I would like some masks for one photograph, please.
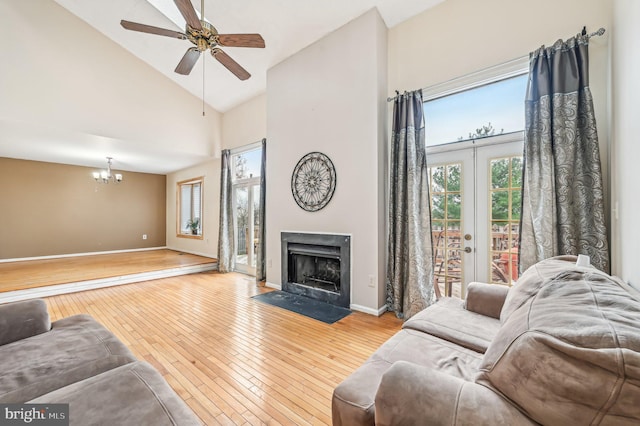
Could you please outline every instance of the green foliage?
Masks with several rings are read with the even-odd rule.
[[[522,182],[522,157],[510,157],[491,160],[491,219],[501,221],[516,221],[520,219],[521,199],[520,189]],[[431,211],[434,225],[439,224],[444,227],[444,221],[461,220],[461,190],[462,176],[460,164],[449,164],[430,168]],[[509,210],[511,200],[511,213]]]
[[[432,219],[445,219],[445,211],[446,213],[446,219],[453,220],[459,220],[461,217],[461,197],[460,193],[461,187],[461,173],[460,164],[452,164],[454,165],[440,166],[432,168],[431,183],[432,201]]]
[[[488,124],[475,129],[475,132],[468,134],[468,138],[464,138],[463,136],[458,137],[458,142],[466,139],[475,139],[487,137],[492,136],[496,134],[496,129],[492,125],[490,121]],[[504,129],[502,128],[498,134],[504,133]]]
[[[196,217],[196,218],[188,220],[187,225],[188,228],[191,229],[191,230],[194,235],[197,234],[199,227],[200,222],[200,218]]]

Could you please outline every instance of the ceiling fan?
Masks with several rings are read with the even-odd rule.
[[[128,30],[171,37],[189,41],[196,46],[188,49],[177,66],[175,72],[184,75],[189,75],[201,53],[209,50],[214,58],[241,80],[247,80],[251,75],[244,68],[223,51],[219,47],[240,47],[265,48],[265,42],[260,34],[219,34],[214,26],[204,20],[204,0],[201,3],[201,13],[202,19],[199,19],[190,0],[173,0],[186,22],[185,33],[129,21],[121,20],[121,26]]]

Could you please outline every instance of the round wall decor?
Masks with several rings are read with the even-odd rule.
[[[330,159],[325,154],[318,152],[311,152],[302,157],[298,162],[293,171],[291,182],[291,188],[293,196],[296,202],[302,209],[312,212],[317,211],[325,207],[329,202],[334,194],[336,183],[336,174],[334,166]]]

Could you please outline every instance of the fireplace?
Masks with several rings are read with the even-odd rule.
[[[282,290],[291,293],[301,295],[338,306],[349,308],[350,304],[350,236],[342,235],[281,232],[282,257]]]

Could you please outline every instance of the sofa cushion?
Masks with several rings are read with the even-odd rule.
[[[98,425],[201,425],[201,423],[184,402],[173,390],[158,372],[147,363],[138,361],[134,363],[128,364],[54,391],[28,402],[33,403],[69,403],[69,418],[71,426]]]
[[[0,347],[0,403],[21,403],[57,389],[122,365],[135,361],[135,357],[114,335],[88,315],[77,315],[53,322],[51,331],[5,345]]]
[[[531,297],[535,296],[544,283],[569,267],[576,264],[577,256],[565,255],[543,260],[533,265],[524,272],[507,294],[500,316],[501,323],[504,323],[512,313],[528,301]]]
[[[441,298],[438,302],[415,315],[404,323],[403,328],[424,332],[478,352],[484,353],[501,326],[498,319],[479,314],[465,309],[463,300],[456,298]]]
[[[439,370],[450,375],[470,381],[475,377],[482,355],[477,352],[467,349],[456,344],[413,329],[403,329],[397,333],[386,342],[360,367],[339,385],[334,390],[332,405],[333,426],[341,426],[374,425],[374,402],[375,396],[383,374],[389,369],[394,362],[402,360]]]
[[[36,299],[0,305],[0,345],[3,345],[49,331],[51,327],[51,324],[46,304],[43,299]]]
[[[512,401],[533,419],[543,424],[640,424],[640,295],[624,283],[592,268],[565,266],[565,271],[539,285],[539,290],[510,314],[486,353],[481,366],[478,382],[490,386]]]

